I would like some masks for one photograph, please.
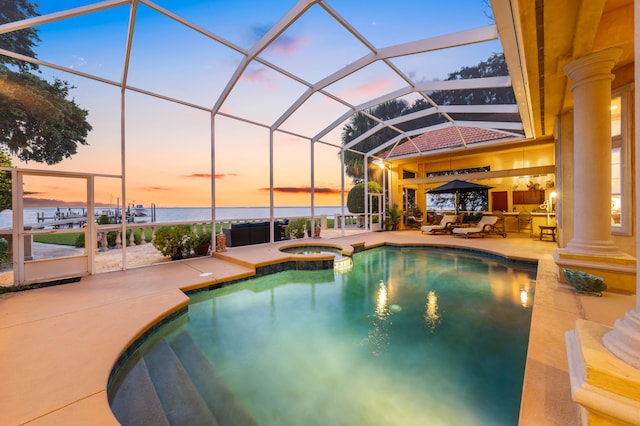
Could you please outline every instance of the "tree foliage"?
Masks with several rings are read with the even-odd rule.
[[[347,144],[376,126],[379,122],[371,118],[370,115],[376,117],[381,120],[388,120],[403,115],[403,111],[407,110],[408,104],[405,100],[391,100],[368,110],[366,114],[361,112],[354,115],[347,124],[343,127],[342,134],[342,139],[343,145]],[[351,151],[345,151],[345,162],[346,174],[351,177],[356,181],[361,181],[364,177],[364,156],[358,152],[366,152],[374,148],[395,137],[398,136],[398,132],[387,127],[385,127],[356,145],[354,148],[357,152]],[[373,176],[377,172],[375,167],[370,167],[369,171]]]
[[[66,99],[72,87],[66,82],[56,79],[52,84],[28,72],[15,73],[0,65],[0,142],[13,154],[25,162],[32,161],[49,164],[54,164],[77,153],[77,145],[87,145],[86,138],[92,127],[86,120],[88,112],[77,105],[75,101]]]
[[[9,171],[0,171],[0,211],[11,209],[12,204],[12,200],[11,191],[12,187],[11,172]],[[0,151],[0,167],[11,167],[11,162],[9,158]]]
[[[0,35],[0,48],[27,56],[34,57],[36,56],[33,49],[40,40],[36,29],[32,28],[26,28],[10,33]],[[0,24],[18,21],[38,15],[35,9],[37,5],[32,3],[28,0],[0,0]],[[9,64],[18,67],[20,71],[24,72],[30,69],[38,69],[37,64],[32,64],[9,57],[0,56],[0,63]]]
[[[347,197],[347,208],[352,213],[364,213],[364,200],[365,194],[364,189],[364,181],[353,186]],[[382,187],[377,182],[369,181],[368,184],[368,193],[382,193]],[[369,206],[369,212],[378,212],[378,198],[376,197],[372,199],[374,204]]]
[[[471,105],[494,104],[511,104],[515,103],[515,96],[511,87],[499,87],[497,88],[488,88],[468,90],[448,90],[430,93],[429,96],[437,105]],[[501,76],[508,76],[508,70],[505,58],[503,54],[494,54],[474,67],[464,67],[457,71],[449,74],[447,80],[460,80],[476,78],[481,78]]]
[[[67,82],[57,79],[51,83],[29,72],[29,69],[37,69],[36,65],[30,64],[8,57],[0,55],[0,142],[9,152],[26,162],[31,161],[49,164],[55,164],[77,153],[77,145],[87,145],[86,138],[92,128],[87,121],[88,112],[77,105],[74,100],[68,100],[69,92],[73,87]],[[40,39],[35,29],[31,28],[0,34],[0,47],[35,58],[34,47]],[[21,20],[36,15],[35,5],[26,0],[0,0],[0,24]]]

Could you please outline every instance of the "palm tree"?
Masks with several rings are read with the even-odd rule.
[[[343,145],[347,144],[379,124],[379,122],[369,117],[367,114],[371,115],[383,121],[400,116],[407,109],[408,105],[406,101],[402,100],[390,100],[368,110],[366,114],[360,112],[352,116],[348,123],[343,127],[342,134],[342,141]],[[354,146],[352,151],[345,151],[345,173],[357,182],[364,180],[364,154],[372,149],[397,136],[397,132],[391,129],[385,127]],[[369,173],[372,175],[380,174],[377,168],[370,166]]]

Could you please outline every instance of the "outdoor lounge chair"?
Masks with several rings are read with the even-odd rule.
[[[456,215],[444,215],[442,219],[438,225],[426,225],[421,227],[421,233],[432,233],[430,234],[439,233],[446,233],[450,232],[450,225],[456,221],[457,217]]]
[[[407,227],[412,228],[417,228],[421,227],[422,223],[424,222],[424,218],[411,215],[407,217]]]
[[[452,232],[454,236],[463,236],[467,238],[470,236],[480,236],[484,237],[484,235],[490,232],[497,221],[499,217],[495,216],[483,216],[475,227],[459,228],[454,228]]]

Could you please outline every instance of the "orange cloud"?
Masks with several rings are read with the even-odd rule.
[[[274,192],[278,193],[301,194],[311,194],[311,187],[274,187]],[[334,188],[317,187],[313,190],[315,194],[340,194],[342,190]],[[261,191],[269,191],[269,188],[262,188]]]
[[[369,81],[364,84],[345,90],[337,96],[348,99],[355,97],[359,98],[364,97],[370,97],[389,89],[391,86],[391,81],[387,79],[376,79]]]
[[[24,207],[29,208],[56,207],[79,207],[86,206],[86,201],[65,201],[56,199],[38,198],[34,198],[26,197],[23,199]],[[96,207],[109,207],[109,204],[105,203],[97,202],[95,204]]]
[[[212,174],[208,173],[193,173],[195,174],[186,175],[182,177],[191,178],[201,178],[210,179]],[[220,173],[215,175],[216,180],[217,179],[222,179],[226,177],[235,176],[239,176],[238,174],[234,173]]]
[[[154,186],[150,187],[143,187],[139,188],[140,190],[145,191],[171,191],[175,189],[176,188],[167,187],[163,187]]]

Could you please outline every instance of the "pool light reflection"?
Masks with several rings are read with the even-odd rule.
[[[382,280],[381,280],[379,284],[379,288],[377,298],[376,311],[376,315],[380,318],[386,317],[387,297],[388,297],[387,290],[386,286]]]
[[[427,297],[426,309],[424,318],[426,326],[430,331],[434,331],[436,327],[439,323],[441,321],[441,317],[438,313],[438,298],[434,290],[430,290]]]
[[[528,301],[528,295],[526,289],[521,289],[520,292],[520,297],[521,303],[523,307],[527,307]]]

